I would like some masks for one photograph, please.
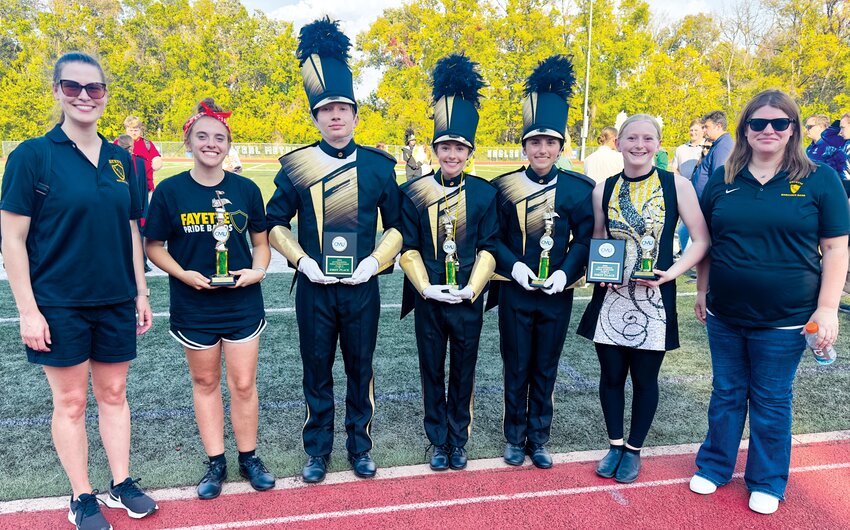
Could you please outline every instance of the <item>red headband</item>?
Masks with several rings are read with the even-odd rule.
[[[199,104],[203,109],[203,111],[189,118],[183,126],[184,138],[185,139],[189,129],[197,120],[203,117],[211,117],[221,122],[230,133],[230,128],[226,119],[231,116],[232,112],[218,112],[212,111],[206,103],[202,102]]]

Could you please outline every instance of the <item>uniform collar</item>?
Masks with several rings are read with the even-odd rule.
[[[334,158],[342,159],[347,158],[353,154],[357,147],[357,145],[352,139],[344,148],[340,149],[332,146],[323,139],[319,144],[320,149],[326,154]]]
[[[61,128],[61,124],[56,124],[51,130],[47,132],[45,136],[55,143],[74,143]],[[105,143],[109,143],[103,135],[98,132],[98,137]]]
[[[643,175],[633,178],[626,176],[624,172],[625,171],[621,172],[622,177],[625,181],[632,182],[639,182],[645,180],[651,176],[656,172],[656,167],[653,166],[649,172]]]
[[[545,176],[541,177],[535,172],[530,165],[525,171],[527,178],[532,181],[539,184],[547,184],[551,182],[556,176],[558,172],[558,168],[554,165],[553,165],[549,173]]]
[[[445,185],[445,187],[455,187],[459,185],[462,177],[464,174],[463,172],[452,179],[443,181],[443,178],[441,169],[438,169],[434,174],[434,178],[436,182],[442,186]]]

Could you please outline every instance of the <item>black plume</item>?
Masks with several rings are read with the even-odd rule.
[[[434,82],[432,94],[435,102],[444,96],[456,96],[472,103],[475,107],[479,107],[480,91],[486,85],[481,74],[474,68],[478,65],[463,54],[451,54],[439,60],[434,68],[433,77]]]
[[[561,55],[554,55],[540,62],[533,72],[526,81],[525,95],[535,92],[553,92],[567,101],[573,91],[573,87],[575,82],[575,76],[571,62],[567,56]]]
[[[314,53],[322,57],[332,57],[346,63],[350,57],[349,52],[351,45],[350,39],[340,30],[338,21],[331,21],[329,16],[323,18],[301,27],[298,47],[296,53],[301,65]]]

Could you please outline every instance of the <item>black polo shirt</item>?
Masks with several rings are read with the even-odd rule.
[[[786,173],[782,172],[762,186],[745,167],[730,185],[724,183],[724,168],[719,168],[710,178],[701,198],[701,205],[711,236],[709,288],[706,305],[711,313],[731,324],[748,327],[777,327],[803,325],[816,309],[821,277],[821,255],[819,251],[819,239],[841,236],[850,233],[850,210],[846,194],[834,170],[827,166],[820,166],[810,175],[795,184],[786,180]]]
[[[167,242],[169,253],[184,270],[194,270],[208,277],[215,273],[216,255],[213,233],[215,212],[212,202],[216,197],[215,191],[221,191],[230,203],[225,205],[231,235],[225,244],[228,250],[228,266],[231,271],[252,267],[253,259],[248,240],[250,233],[264,232],[266,228],[264,205],[259,187],[252,180],[226,171],[223,181],[214,186],[205,186],[195,181],[187,170],[166,179],[157,186],[152,197],[144,232],[146,238]],[[172,276],[169,280],[171,321],[175,326],[196,329],[213,329],[219,326],[245,327],[257,324],[264,314],[261,286],[257,283],[245,287],[235,288],[223,287],[211,290],[197,290]]]
[[[42,156],[38,146],[29,141],[24,142],[9,155],[3,180],[0,209],[26,216],[32,216],[35,184],[41,181],[49,187],[36,223],[31,223],[27,244],[32,286],[37,305],[68,307],[114,304],[133,299],[136,293],[132,255],[132,241],[129,220],[140,218],[142,213],[138,186],[129,153],[103,138],[98,163],[96,168],[57,124],[47,135],[51,151],[51,170],[48,176],[39,175],[42,167]]]

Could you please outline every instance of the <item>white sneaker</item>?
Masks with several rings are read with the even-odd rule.
[[[772,495],[760,492],[751,492],[749,500],[749,507],[752,511],[763,514],[771,514],[778,510],[780,500]]]
[[[689,487],[692,492],[704,495],[712,494],[717,490],[717,486],[713,483],[705,478],[695,474],[690,480]]]

